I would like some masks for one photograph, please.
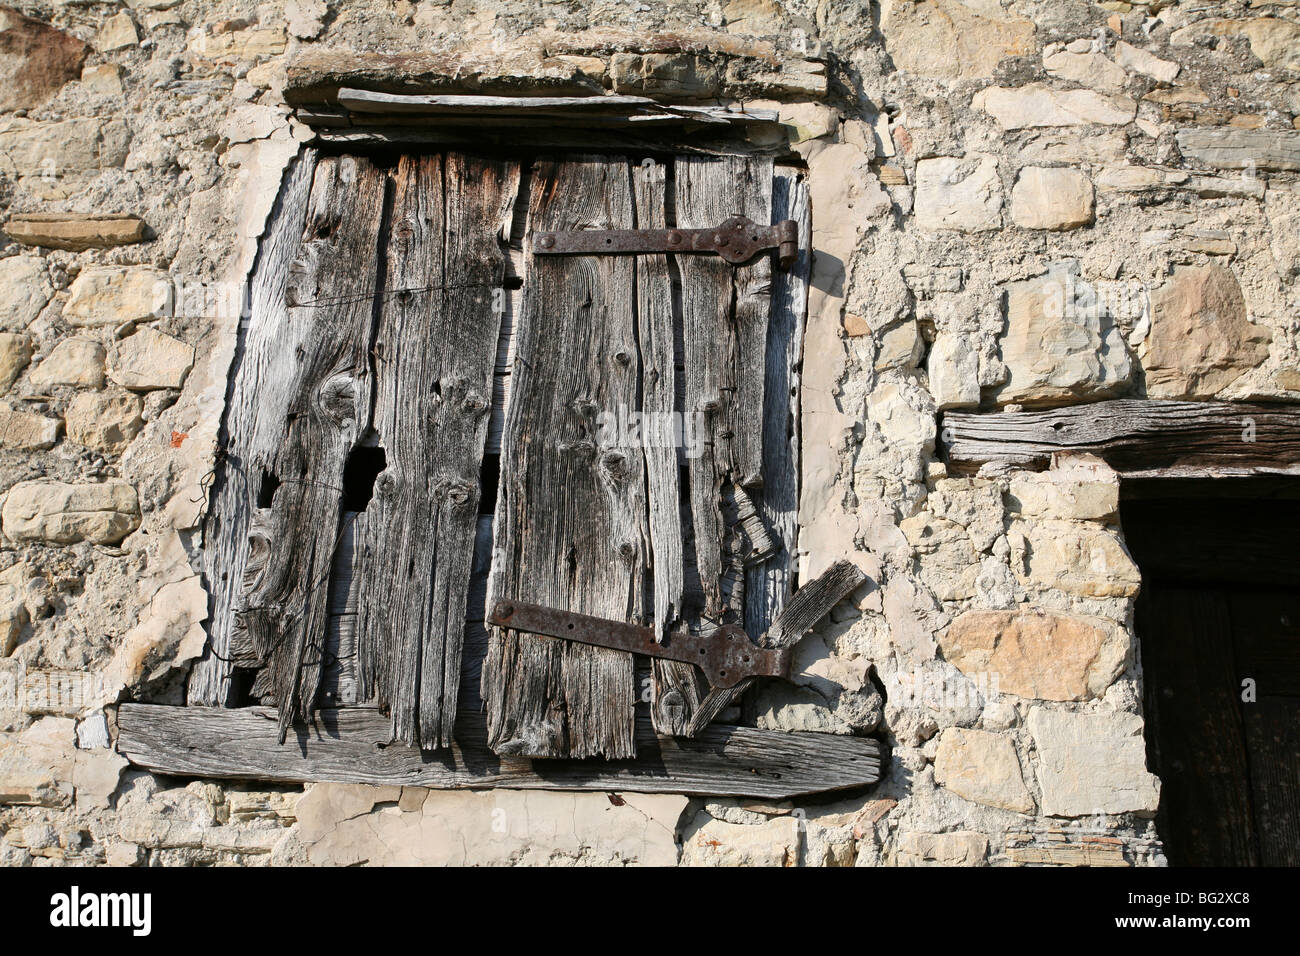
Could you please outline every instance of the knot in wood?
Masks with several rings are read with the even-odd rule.
[[[566,442],[562,441],[558,443],[557,449],[560,453],[571,455],[575,457],[590,457],[594,455],[596,451],[596,446],[594,442],[586,439],[581,439],[571,442]]]
[[[331,377],[323,384],[319,393],[318,404],[323,413],[338,425],[351,419],[354,415],[357,389],[357,383],[351,375],[342,374]]]
[[[462,408],[465,412],[473,414],[480,414],[489,408],[489,404],[483,395],[475,391],[470,391],[465,396],[462,403]]]
[[[601,465],[604,472],[612,479],[621,480],[627,478],[631,470],[630,460],[626,454],[619,450],[608,450],[602,455]]]
[[[627,350],[621,349],[615,353],[614,357],[617,363],[625,367],[629,366],[632,360],[630,353]]]
[[[374,485],[374,493],[385,498],[391,497],[396,493],[398,485],[398,480],[391,468],[382,472],[376,477]]]

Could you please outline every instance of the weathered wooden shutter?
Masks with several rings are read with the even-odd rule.
[[[520,601],[607,618],[705,632],[726,624],[750,624],[761,634],[788,596],[797,488],[792,450],[803,288],[784,277],[774,296],[771,255],[737,266],[715,255],[627,255],[531,256],[527,262],[515,340],[514,375],[504,432],[489,602]],[[637,687],[632,654],[500,628],[494,630],[482,677],[490,743],[497,752],[535,756],[633,757]],[[750,156],[683,156],[658,162],[603,156],[543,160],[534,169],[528,208],[528,233],[583,229],[711,228],[738,214],[760,223],[773,222],[774,170],[770,158]],[[660,733],[692,736],[745,688],[714,692],[692,664],[654,660],[651,712]],[[600,425],[644,414],[655,431],[675,413],[686,435],[697,420],[703,428],[698,447],[686,449],[647,440],[632,446]],[[808,217],[797,180],[785,173],[775,179],[781,210]]]
[[[279,706],[281,734],[314,711],[324,676],[344,702],[373,701],[389,712],[395,738],[431,749],[450,745],[454,723],[484,448],[494,387],[505,263],[504,242],[517,192],[518,163],[452,154],[405,157],[388,169],[358,157],[308,157],[295,174],[286,202],[306,200],[305,216],[282,213],[279,219],[303,223],[282,291],[285,305],[246,353],[257,364],[238,380],[232,405],[261,404],[249,420],[231,418],[227,456],[237,463],[236,480],[217,490],[221,517],[233,526],[216,536],[226,544],[213,550],[209,574],[218,583],[213,628],[223,630],[230,657],[212,656],[191,679],[191,696],[212,703],[228,703],[231,670],[238,666],[259,668],[252,695]],[[347,509],[349,469],[367,446],[383,458],[365,512]],[[330,594],[341,552],[347,557],[344,594]],[[277,257],[292,240],[287,226],[267,247]]]

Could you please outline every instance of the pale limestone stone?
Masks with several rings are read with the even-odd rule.
[[[1009,510],[1028,516],[1107,521],[1118,516],[1119,486],[1117,474],[1103,463],[1073,460],[1063,466],[1040,472],[1018,473],[1011,479],[1007,501]]]
[[[986,834],[969,831],[958,831],[943,833],[921,833],[908,831],[898,836],[893,863],[899,866],[985,866],[988,849],[988,838]]]
[[[126,214],[31,213],[12,216],[4,227],[4,232],[16,241],[26,245],[77,251],[95,248],[105,248],[139,242],[144,238],[146,229],[144,222],[137,216]]]
[[[116,326],[127,322],[147,320],[165,314],[170,302],[171,285],[165,273],[146,268],[99,267],[84,270],[73,282],[63,312],[64,318],[74,327]]]
[[[1176,135],[1179,150],[1185,156],[1218,168],[1290,171],[1300,170],[1300,130],[1239,129],[1223,128],[1197,128],[1180,130]]]
[[[1017,88],[989,87],[976,94],[971,105],[987,112],[1005,129],[1085,125],[1123,125],[1133,120],[1136,113],[1136,104],[1131,98],[1121,95],[1109,95],[1090,90],[1055,90],[1039,83]]]
[[[75,801],[79,809],[105,809],[128,761],[111,750],[79,751],[75,745],[75,723],[71,718],[47,716],[39,719],[17,735],[0,735],[0,804],[22,804],[46,807],[67,807]]]
[[[742,866],[785,867],[798,865],[799,820],[788,816],[770,818],[763,824],[735,824],[705,816],[705,823],[683,835],[681,863],[686,866]]]
[[[924,345],[917,322],[910,319],[879,332],[876,337],[877,349],[874,367],[878,370],[901,367],[906,368],[914,367],[924,353]]]
[[[111,845],[105,852],[105,865],[112,867],[132,867],[141,865],[145,858],[145,852],[142,847],[133,843],[119,842]]]
[[[1113,54],[1117,63],[1126,70],[1141,73],[1164,83],[1171,83],[1177,76],[1181,68],[1179,63],[1162,59],[1147,51],[1132,45],[1120,39],[1115,45]]]
[[[0,260],[0,329],[7,331],[22,331],[39,315],[53,294],[43,259],[31,256],[15,256]]]
[[[1093,186],[1087,175],[1076,169],[1052,167],[1026,167],[1020,171],[1011,195],[1011,217],[1016,224],[1026,228],[1049,230],[1066,230],[1089,224],[1093,218]]]
[[[981,804],[1022,813],[1032,813],[1035,805],[1024,780],[1013,742],[1007,735],[983,731],[948,727],[940,736],[934,762],[935,782],[965,799]]]
[[[4,658],[13,653],[23,629],[30,622],[30,614],[27,608],[25,598],[25,579],[31,576],[31,570],[25,563],[19,563],[0,574],[0,658]],[[4,710],[4,705],[0,703],[0,711]]]
[[[75,386],[97,388],[103,386],[105,351],[100,342],[80,337],[73,337],[62,341],[31,372],[30,381],[36,388],[46,388],[58,386]]]
[[[95,40],[95,46],[101,53],[108,52],[136,45],[139,39],[134,21],[126,11],[121,11],[103,21]]]
[[[204,33],[191,40],[188,49],[201,58],[222,62],[234,62],[269,56],[276,56],[284,52],[287,44],[287,37],[283,27],[233,30],[219,33]]]
[[[1066,127],[1045,129],[1040,132],[1016,154],[1016,162],[1021,165],[1030,165],[1043,163],[1081,163],[1110,164],[1119,162],[1124,158],[1127,148],[1127,138],[1122,130],[1103,130]]]
[[[1067,49],[1064,44],[1054,43],[1044,47],[1042,61],[1047,73],[1056,78],[1072,81],[1099,90],[1114,92],[1121,91],[1127,79],[1126,71],[1099,51],[1073,52]]]
[[[175,669],[182,668],[203,653],[206,641],[203,623],[208,614],[207,593],[198,575],[194,574],[182,580],[163,585],[152,598],[140,621],[121,638],[113,657],[102,673],[101,688],[103,699],[85,701],[84,710],[112,704],[123,689],[136,688],[142,683],[157,681]]]
[[[64,414],[68,439],[86,447],[111,454],[120,454],[143,427],[141,398],[128,391],[111,390],[106,392],[82,393],[75,397]]]
[[[1263,62],[1266,67],[1300,71],[1300,24],[1276,16],[1242,20],[1215,18],[1201,20],[1171,33],[1170,42],[1175,45],[1193,45],[1201,37],[1244,35],[1249,41],[1251,52]]]
[[[999,62],[1005,58],[1025,55],[1034,52],[1035,25],[1029,20],[1010,16],[999,8],[994,16],[985,16],[958,0],[936,0],[926,3],[915,3],[910,0],[884,0],[881,6],[880,27],[886,50],[897,68],[906,72],[946,79],[974,79],[992,76]]]
[[[1092,525],[1062,521],[1045,521],[1022,529],[1029,547],[1024,557],[1026,584],[1041,588],[1056,589],[1086,597],[1131,597],[1137,594],[1141,583],[1140,572],[1120,540],[1110,532]]]
[[[87,67],[82,71],[81,82],[88,91],[100,95],[119,97],[123,95],[123,87],[120,77],[120,69],[116,64],[106,63]]]
[[[313,39],[319,35],[323,27],[323,21],[328,12],[328,6],[325,0],[287,0],[283,9],[289,34],[300,39]]]
[[[99,544],[115,544],[140,525],[140,512],[136,490],[130,485],[116,480],[98,484],[72,484],[51,480],[39,479],[17,483],[8,493],[0,510],[5,536],[14,541],[42,541],[58,544],[68,544],[86,540]]]
[[[926,230],[953,230],[963,232],[981,232],[999,228],[1002,223],[1003,196],[995,157],[984,154],[973,154],[965,158],[941,157],[919,160],[916,167],[915,213],[918,225]]]
[[[160,388],[179,389],[194,361],[194,348],[181,341],[151,328],[145,327],[118,343],[112,353],[110,365],[110,376],[114,382],[126,388],[143,391]]]
[[[123,166],[131,137],[129,129],[124,120],[84,117],[55,122],[38,122],[25,119],[14,119],[0,123],[0,153],[7,153],[12,166],[21,178],[63,177]]]
[[[1169,281],[1151,295],[1151,330],[1144,344],[1143,363],[1146,373],[1148,396],[1167,399],[1215,397],[1245,373],[1268,359],[1270,331],[1249,321],[1244,296],[1234,273],[1224,266],[1178,267]]]
[[[316,784],[297,804],[294,831],[306,850],[307,860],[316,865],[484,865],[609,864],[671,865],[678,859],[674,828],[689,800],[681,795],[620,794],[617,804],[604,793],[494,790],[479,792],[428,791],[422,800],[405,800],[401,788],[346,787],[333,784]]]
[[[931,347],[928,363],[929,386],[939,410],[978,407],[981,395],[979,380],[979,354],[971,344],[968,337],[960,334],[940,334]]]
[[[998,402],[1045,406],[1110,397],[1126,389],[1132,381],[1133,367],[1128,346],[1101,298],[1069,268],[1054,266],[1042,277],[1006,285],[1007,328],[1000,341],[1001,359],[1007,369],[1007,380],[997,393]]]
[[[970,610],[958,616],[938,640],[946,659],[968,676],[996,675],[997,690],[1020,697],[1050,700],[1083,700],[1100,696],[1126,667],[1130,648],[1128,634],[1107,620],[1020,605],[1012,610]]]
[[[38,450],[51,448],[59,440],[60,420],[21,410],[5,403],[0,403],[0,448],[19,450]]]
[[[1026,724],[1038,748],[1037,778],[1042,794],[1042,812],[1049,816],[1075,817],[1132,812],[1147,814],[1155,812],[1159,796],[1159,780],[1146,770],[1146,752],[1142,718],[1128,712],[1084,714],[1032,707]]]
[[[31,337],[23,333],[0,332],[0,394],[7,392],[28,364],[33,351]]]
[[[679,52],[675,53],[615,53],[610,61],[610,74],[615,92],[622,93],[698,98],[718,95],[722,77],[710,58]]]

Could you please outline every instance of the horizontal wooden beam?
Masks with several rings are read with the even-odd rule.
[[[449,751],[426,753],[392,742],[391,721],[370,708],[320,710],[311,725],[296,724],[284,746],[277,742],[278,713],[272,708],[254,707],[235,709],[179,707],[127,703],[118,708],[119,751],[137,767],[164,774],[295,783],[322,781],[445,789],[510,788],[648,792],[782,799],[813,793],[864,787],[880,779],[883,746],[874,739],[714,725],[693,740],[655,736],[649,718],[638,719],[636,760],[534,760],[497,756],[487,746],[481,721],[463,721],[457,730],[457,743]]]
[[[942,416],[940,431],[943,456],[953,473],[973,473],[987,462],[1029,468],[1047,468],[1052,455],[1064,452],[1088,452],[1101,458],[1122,475],[1133,477],[1219,477],[1262,474],[1300,474],[1300,405],[1139,400],[1116,400],[1058,409],[991,413],[949,412]]]

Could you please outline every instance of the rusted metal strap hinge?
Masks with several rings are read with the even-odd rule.
[[[798,226],[795,220],[785,220],[769,226],[761,226],[742,216],[733,216],[714,229],[576,230],[540,232],[533,237],[532,251],[539,255],[682,253],[687,254],[715,254],[734,264],[746,263],[764,250],[777,249],[780,266],[788,269],[794,263],[798,253]]]
[[[740,626],[725,625],[706,635],[671,633],[663,644],[657,643],[652,628],[514,601],[499,601],[488,616],[488,622],[497,626],[660,658],[694,664],[701,669],[712,687],[723,688],[732,687],[746,678],[762,676],[785,677],[789,673],[791,648],[765,649],[756,646]]]

